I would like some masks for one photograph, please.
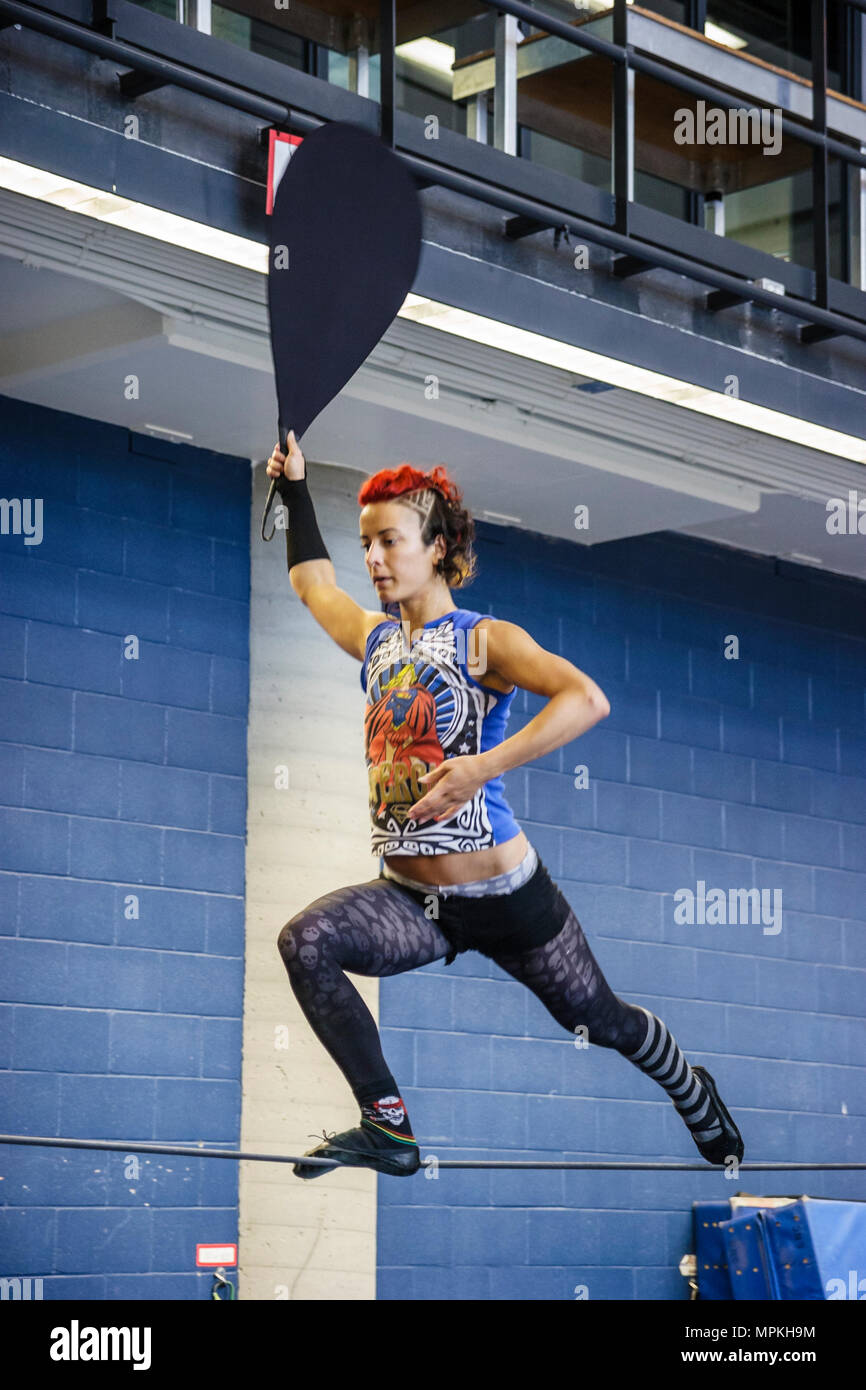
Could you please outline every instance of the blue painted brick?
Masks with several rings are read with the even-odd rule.
[[[708,605],[678,597],[666,596],[660,606],[659,637],[668,640],[715,651],[722,651],[725,638],[731,630],[730,616]],[[741,627],[738,614],[737,631]]]
[[[117,576],[107,576],[79,570],[76,581],[77,601],[77,623],[83,627],[122,636],[131,635],[158,642],[166,642],[168,635],[169,590],[163,587]]]
[[[760,712],[737,709],[726,705],[722,712],[722,751],[766,759],[776,759],[781,757],[780,721],[777,716]]]
[[[121,469],[113,469],[97,457],[88,467],[83,460],[79,479],[78,500],[79,506],[102,512],[131,518],[133,523],[168,524],[170,497],[169,493],[170,471],[169,467],[152,459],[143,462],[133,459],[127,460]],[[129,544],[136,543],[134,534]]]
[[[663,692],[660,705],[659,735],[663,740],[697,745],[704,748],[721,750],[721,706],[715,702]]]
[[[49,621],[70,623],[74,622],[75,604],[75,590],[67,567],[39,561],[30,556],[20,558],[4,552],[0,557],[0,607],[4,613],[35,619],[43,618]]]
[[[838,776],[832,773],[817,770],[811,773],[813,794],[813,803],[811,807],[793,807],[787,808],[811,810],[814,815],[849,822],[866,822],[866,777]]]
[[[16,808],[0,808],[0,868],[34,873],[61,874],[68,872],[69,862],[69,825],[66,817],[38,811],[27,811]]]
[[[63,1133],[58,1124],[60,1083],[57,1075],[31,1071],[20,1073],[0,1071],[0,1111],[4,1118],[4,1125],[10,1133],[53,1135]]]
[[[624,883],[626,871],[626,841],[616,836],[583,830],[571,829],[563,837],[563,855],[561,873],[566,877],[577,882],[610,883]]]
[[[759,854],[766,857],[783,858],[783,816],[776,810],[730,804],[725,807],[725,834],[724,847],[732,852],[747,854]]]
[[[528,1215],[525,1211],[494,1207],[473,1210],[471,1220],[455,1222],[453,1236],[453,1260],[461,1265],[511,1266],[524,1264],[527,1256],[527,1237]]]
[[[452,1212],[448,1208],[430,1207],[425,1208],[389,1206],[380,1210],[377,1246],[377,1261],[382,1265],[394,1264],[405,1257],[406,1251],[423,1251],[425,1263],[449,1268],[453,1265]]]
[[[246,717],[249,698],[249,661],[218,655],[211,655],[211,708],[212,712]]]
[[[657,633],[659,601],[652,591],[633,585],[597,577],[595,583],[595,605],[598,624],[608,630],[612,627],[634,630],[640,633]]]
[[[15,1068],[21,1070],[55,1070],[59,1072],[103,1072],[107,1070],[108,1056],[108,1017],[104,1014],[84,1009],[20,1007],[15,1010]]]
[[[848,869],[860,870],[866,862],[866,828],[860,825],[852,824],[841,824],[842,838],[841,867]]]
[[[784,760],[790,763],[835,771],[839,768],[838,731],[825,725],[807,723],[787,718],[782,718],[782,744]]]
[[[170,640],[181,646],[244,660],[248,659],[249,647],[248,632],[249,610],[247,605],[231,599],[212,597],[205,601],[200,595],[173,589],[170,593]]]
[[[204,1206],[196,1210],[156,1210],[153,1214],[153,1237],[154,1261],[163,1271],[176,1270],[185,1272],[195,1268],[195,1251],[197,1243],[233,1243],[237,1241],[237,1211]]]
[[[11,1005],[0,1005],[0,1069],[7,1070],[12,1067],[13,1043],[13,1029],[14,1011]]]
[[[727,706],[749,707],[752,703],[750,669],[747,661],[727,659],[722,651],[710,652],[696,647],[691,654],[691,694],[697,698],[722,701]]]
[[[565,745],[562,750],[562,767],[565,772],[573,776],[576,766],[584,766],[588,768],[590,778],[604,778],[611,781],[627,781],[627,750],[630,736],[606,727],[606,722],[590,729],[577,740]]]
[[[787,718],[806,720],[809,716],[809,687],[807,674],[787,667],[776,666],[754,660],[751,664],[754,702],[754,708],[758,711],[772,715],[777,714]]]
[[[516,1091],[555,1094],[562,1093],[563,1045],[555,1040],[495,1037],[487,1040],[487,1050],[481,1054],[486,1059],[487,1083],[494,1091]],[[478,1066],[473,1066],[471,1074],[476,1085],[482,1085],[483,1077],[477,1074]],[[461,1064],[456,1056],[451,1065],[455,1068]],[[483,1045],[483,1038],[477,1041]]]
[[[455,982],[454,1010],[454,1026],[462,1032],[491,1034],[505,1036],[523,1036],[525,1028],[525,1012],[526,994],[525,987],[510,978],[506,980],[464,979]],[[444,1002],[440,1009],[444,1015]]]
[[[866,739],[845,730],[839,730],[839,743],[840,761],[838,770],[844,775],[858,776],[863,774],[866,764]]]
[[[208,776],[203,773],[148,763],[124,762],[120,765],[120,817],[124,820],[203,830],[208,828]]]
[[[244,483],[247,490],[247,503],[245,507],[234,505],[227,506],[224,488],[208,489],[202,487],[200,478],[193,475],[185,476],[174,469],[171,481],[171,522],[173,527],[227,541],[239,547],[249,543],[249,491],[251,487],[251,478],[248,470]]]
[[[159,1010],[163,955],[156,951],[70,944],[68,951],[67,994],[69,1003],[82,1007],[143,1010]]]
[[[192,888],[227,893],[243,892],[244,879],[245,845],[241,837],[166,829],[164,835],[163,881],[166,886]]]
[[[113,885],[89,882],[75,879],[34,876],[22,876],[20,894],[20,936],[66,941],[87,941],[107,943],[113,941],[116,928],[115,898],[116,891]]]
[[[821,872],[827,872],[780,861],[767,860],[756,858],[754,862],[755,868],[755,885],[762,888],[779,888],[783,895],[783,909],[788,908],[803,911],[815,911],[813,876]]]
[[[8,1147],[3,1156],[3,1175],[4,1199],[12,1206],[54,1207],[74,1204],[78,1206],[105,1206],[108,1184],[105,1168],[94,1162],[94,1154],[86,1151]]]
[[[489,1035],[465,1032],[446,1032],[423,1030],[418,1033],[415,1049],[416,1065],[413,1085],[438,1087],[452,1085],[457,1089],[470,1089],[489,1088],[491,1077],[491,1051],[492,1041]]]
[[[561,653],[565,655],[603,687],[606,680],[626,681],[626,651],[627,639],[624,632],[596,626],[586,622],[581,622],[564,615],[561,620]],[[649,684],[639,680],[638,684]]]
[[[117,888],[114,913],[118,945],[142,946],[152,949],[160,948],[171,951],[194,952],[204,950],[208,916],[208,899],[206,894],[147,887],[134,891],[127,885]],[[137,898],[137,907],[126,902],[131,897]]]
[[[7,936],[15,936],[18,930],[19,920],[19,888],[21,881],[21,876],[14,873],[0,871],[0,935]]]
[[[661,932],[661,895],[614,885],[572,884],[562,879],[559,885],[584,928],[602,930],[606,936],[614,935],[632,938],[658,940]]]
[[[784,857],[795,862],[821,864],[830,867],[842,867],[842,831],[854,827],[845,827],[838,823],[811,817],[792,816],[782,816]],[[843,867],[858,867],[852,863]],[[864,838],[861,832],[861,843]]]
[[[853,733],[862,735],[866,729],[864,690],[864,683],[862,679],[856,683],[843,681],[815,674],[811,678],[814,719],[823,723],[847,728]]]
[[[862,1025],[863,1011],[863,1001],[866,996],[866,967],[858,971],[850,968],[834,968],[825,966],[814,972],[816,976],[818,989],[818,999],[817,1008],[821,1013],[849,1014]]]
[[[815,901],[814,910],[824,914],[866,921],[866,872],[852,873],[816,867],[814,871],[815,883]],[[806,906],[796,902],[791,902],[792,907]]]
[[[243,974],[236,959],[216,958],[192,954],[162,953],[162,967],[161,1008],[166,1013],[200,1014],[206,1005],[208,1015],[237,1018],[242,1014]]]
[[[19,618],[0,614],[0,676],[23,679],[25,672],[26,621]],[[2,565],[0,565],[0,591],[2,591]]]
[[[207,950],[212,953],[227,956],[242,956],[244,949],[245,916],[243,899],[238,897],[222,897],[208,894],[207,905]]]
[[[410,1293],[404,1291],[402,1298],[410,1297],[416,1301],[442,1300],[449,1301],[486,1300],[491,1297],[491,1280],[493,1271],[485,1267],[463,1268],[459,1267],[441,1268],[426,1266],[411,1271]],[[401,1297],[399,1293],[393,1293],[390,1297]],[[384,1296],[379,1292],[378,1297]]]
[[[124,660],[122,674],[122,694],[128,698],[203,710],[208,709],[210,697],[210,657],[204,653],[190,651],[155,643],[141,642],[138,660]]]
[[[536,823],[547,823],[568,826],[592,827],[594,822],[592,782],[587,788],[576,789],[573,776],[530,769],[528,773],[528,818]]]
[[[691,750],[688,745],[630,736],[628,743],[628,781],[633,784],[669,789],[686,793],[691,791]],[[617,778],[610,780],[624,780]]]
[[[231,778],[211,775],[209,779],[210,785],[210,816],[209,829],[223,834],[244,836],[246,831],[246,782],[244,778]]]
[[[645,838],[658,838],[660,831],[660,795],[658,791],[622,783],[596,781],[597,827],[602,832],[623,835],[635,834]]]
[[[27,751],[13,744],[0,744],[0,804],[11,807],[21,806],[24,798],[24,762]]]
[[[628,681],[647,688],[673,691],[684,695],[689,693],[689,649],[687,645],[643,636],[636,633],[628,633]]]
[[[688,796],[671,791],[663,791],[661,795],[661,838],[677,843],[707,846],[712,848],[719,847],[722,842],[722,807],[717,801],[701,797]]]
[[[74,524],[69,525],[70,513],[57,507],[48,498],[45,510],[44,538],[40,547],[40,559],[72,567],[95,570],[105,573],[123,573],[123,537],[114,519],[98,512],[77,508],[74,513]]]
[[[597,1147],[598,1121],[600,1107],[597,1099],[587,1099],[565,1096],[538,1096],[530,1095],[526,1098],[528,1133],[536,1144],[543,1144],[544,1148],[557,1155],[579,1147],[593,1152]],[[515,1134],[513,1142],[515,1146],[522,1143]]]
[[[201,1073],[205,1078],[239,1081],[241,1073],[242,1033],[242,1023],[240,1019],[218,1019],[208,1018],[202,1020],[202,1048]]]
[[[151,827],[123,822],[90,818],[71,820],[70,835],[70,858],[81,878],[92,878],[132,884],[158,883],[160,879],[163,831]]]
[[[659,732],[658,703],[660,697],[657,692],[646,687],[609,680],[605,684],[604,690],[610,705],[610,712],[604,721],[606,729],[655,738]]]
[[[214,577],[213,543],[209,538],[170,528],[148,525],[139,520],[127,520],[122,523],[125,542],[125,559],[124,572],[128,578],[164,585],[177,586],[206,593],[212,592]]]
[[[666,893],[675,891],[677,887],[692,881],[692,851],[688,846],[633,838],[628,841],[628,873],[621,875],[619,881],[627,883],[629,887],[657,890]]]
[[[84,1209],[60,1210],[57,1215],[56,1268],[58,1273],[98,1273],[109,1267],[114,1271],[138,1271],[150,1261],[152,1212],[122,1209],[90,1211]]]
[[[728,753],[721,753],[697,747],[692,749],[693,780],[691,789],[696,795],[729,801],[750,802],[752,798],[752,783],[753,763],[751,759]],[[767,764],[768,768],[775,769],[776,764]]]
[[[219,540],[212,541],[214,558],[213,569],[214,593],[239,600],[245,603],[249,601],[250,589],[250,561],[249,546],[246,542],[242,545],[232,545]]]
[[[60,1079],[61,1096],[59,1114],[60,1133],[74,1137],[92,1137],[148,1141],[154,1139],[154,1103],[156,1082],[150,1078],[63,1075]]]
[[[240,1087],[236,1081],[190,1080],[158,1079],[157,1083],[156,1120],[156,1132],[167,1142],[189,1138],[212,1141],[235,1141],[240,1130]]]
[[[194,1077],[200,1075],[202,1040],[200,1019],[175,1017],[162,1013],[144,1014],[122,1011],[112,1013],[110,1065],[104,1069],[116,1073],[169,1077]]]
[[[77,754],[64,751],[27,748],[21,750],[24,779],[24,798],[27,805],[35,809],[72,812],[79,815],[117,817],[119,800],[119,767],[115,760]]]
[[[243,720],[170,708],[166,710],[167,728],[167,760],[172,766],[196,768],[201,770],[241,776],[246,774],[246,725]]]
[[[161,763],[164,757],[165,741],[166,709],[161,705],[91,694],[81,693],[76,696],[74,745],[77,751],[113,755],[136,760]]]
[[[54,1221],[54,1211],[31,1206],[23,1206],[16,1208],[0,1208],[0,1248],[3,1252],[2,1269],[4,1276],[21,1277],[31,1272],[38,1277],[42,1272],[53,1273]]]
[[[0,738],[6,741],[26,743],[41,747],[70,748],[72,739],[73,696],[71,691],[34,683],[0,679]]]
[[[813,784],[816,774],[807,768],[786,766],[780,763],[772,763],[756,760],[754,766],[756,804],[787,811],[812,812]]]

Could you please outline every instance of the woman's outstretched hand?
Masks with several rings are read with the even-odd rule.
[[[448,818],[474,797],[476,791],[488,780],[479,755],[451,757],[418,779],[425,788],[425,795],[410,808],[409,815],[416,820],[440,820]]]
[[[272,479],[284,476],[291,481],[299,480],[305,478],[305,461],[304,456],[294,436],[294,431],[290,431],[288,438],[288,456],[282,452],[278,443],[268,460],[266,470],[267,476]]]

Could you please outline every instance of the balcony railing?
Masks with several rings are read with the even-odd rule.
[[[176,0],[145,0],[197,29],[225,31],[226,14],[252,25],[251,15],[267,15],[284,48],[275,54],[263,27],[239,36],[308,75],[334,77],[356,94],[379,100],[378,129],[424,185],[438,184],[512,212],[505,233],[513,239],[562,228],[614,250],[613,272],[623,277],[661,266],[709,286],[707,306],[715,311],[746,300],[782,308],[804,321],[803,341],[848,334],[866,342],[866,237],[866,107],[853,96],[828,91],[828,3],[850,17],[847,45],[836,43],[837,69],[849,62],[866,0],[810,0],[811,82],[795,77],[699,32],[707,17],[701,0],[683,5],[696,27],[674,24],[624,0],[601,12],[569,20],[517,0],[416,0],[404,13],[395,0],[353,0],[351,26],[343,0],[270,7],[261,0],[228,0],[233,9],[205,0]],[[271,90],[233,83],[225,64],[210,58],[207,38],[195,47],[197,62],[182,62],[115,36],[113,0],[96,0],[92,25],[77,24],[19,0],[0,0],[0,16],[118,60],[132,70],[120,79],[126,97],[172,83],[248,112],[281,129],[303,134],[319,125],[313,101],[292,110]],[[806,199],[807,240],[776,260],[778,274],[768,273],[771,256],[733,242],[726,213],[756,190],[802,188],[805,179],[813,196]],[[419,70],[417,43],[437,43],[426,34],[405,37],[426,26],[441,35],[448,24],[463,50],[433,78],[442,53],[426,51],[419,68],[427,75],[414,115],[440,98],[443,111],[463,110],[468,141],[456,159],[454,143],[408,140],[398,95],[410,93],[408,77]],[[548,198],[543,180],[530,183],[517,172],[538,143],[545,154],[571,152],[581,163],[572,180],[550,179]],[[690,141],[676,139],[693,119],[706,119],[711,107],[714,121],[745,138],[720,147],[693,130]],[[682,192],[681,216],[660,215],[650,199],[661,189]],[[479,16],[487,16],[493,40],[470,41]],[[513,177],[483,147],[517,157]],[[851,63],[846,84],[862,96],[864,75]],[[646,120],[636,120],[636,96],[646,101]],[[781,149],[766,153],[769,134]],[[563,198],[563,184],[572,183],[573,197]],[[606,196],[588,197],[593,182]],[[696,75],[711,68],[715,81]]]

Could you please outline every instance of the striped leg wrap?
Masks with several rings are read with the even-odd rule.
[[[636,1051],[622,1054],[663,1087],[697,1142],[701,1143],[721,1136],[722,1127],[706,1089],[692,1070],[676,1041],[662,1020],[638,1004],[650,1023],[645,1039]]]

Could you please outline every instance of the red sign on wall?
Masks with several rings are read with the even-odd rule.
[[[267,199],[266,212],[268,216],[272,214],[276,189],[294,151],[302,141],[302,137],[287,134],[270,129],[269,134],[269,144],[267,186]]]

